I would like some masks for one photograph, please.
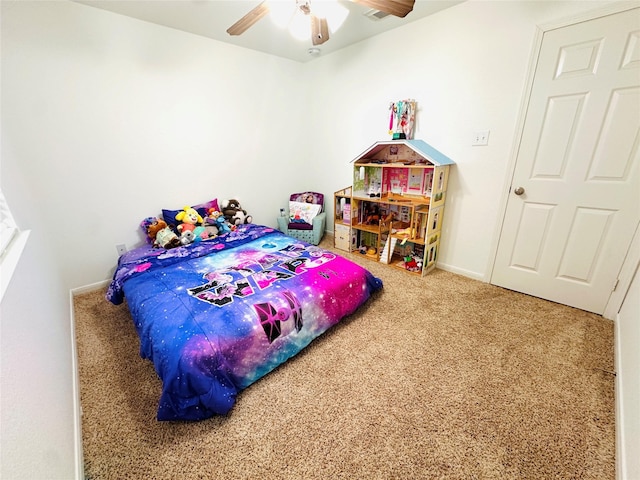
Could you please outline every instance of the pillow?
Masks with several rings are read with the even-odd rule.
[[[313,218],[319,214],[322,207],[321,205],[301,202],[289,201],[289,207],[290,223],[305,223],[312,224]]]
[[[178,213],[184,210],[184,207],[176,210],[162,209],[162,214],[163,218],[169,227],[176,231],[176,228],[179,223],[175,218]],[[207,215],[207,211],[211,208],[220,211],[218,203],[217,198],[204,203],[192,206],[199,214],[203,218]]]
[[[310,192],[303,193],[295,193],[290,196],[290,201],[318,204],[322,206],[324,202],[323,195],[318,193]]]

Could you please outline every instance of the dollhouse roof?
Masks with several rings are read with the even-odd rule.
[[[363,159],[371,158],[375,158],[377,153],[382,151],[392,145],[405,145],[432,163],[437,166],[451,165],[455,163],[448,157],[429,144],[422,140],[414,140],[403,139],[401,140],[392,140],[376,142],[352,161],[353,162]]]

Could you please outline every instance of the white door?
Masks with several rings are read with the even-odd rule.
[[[491,283],[507,288],[601,314],[612,292],[640,218],[640,8],[553,30],[544,34],[533,82],[494,266]]]

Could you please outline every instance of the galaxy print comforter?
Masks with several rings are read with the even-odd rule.
[[[140,339],[140,356],[152,361],[163,385],[157,413],[158,420],[197,420],[228,413],[234,404],[239,392],[302,350],[313,340],[366,302],[372,293],[382,288],[382,282],[362,267],[338,255],[287,236],[269,227],[250,224],[215,239],[169,250],[140,247],[121,256],[106,298],[114,304],[121,304],[125,298]]]

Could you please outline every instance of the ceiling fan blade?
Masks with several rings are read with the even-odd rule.
[[[413,10],[415,0],[351,0],[355,3],[385,12],[398,17],[404,17]]]
[[[229,35],[240,35],[262,18],[269,13],[270,9],[266,0],[265,0],[254,8],[226,30]]]
[[[313,45],[321,45],[329,39],[329,33],[328,26],[326,18],[322,18],[310,15],[311,19],[312,41]]]

